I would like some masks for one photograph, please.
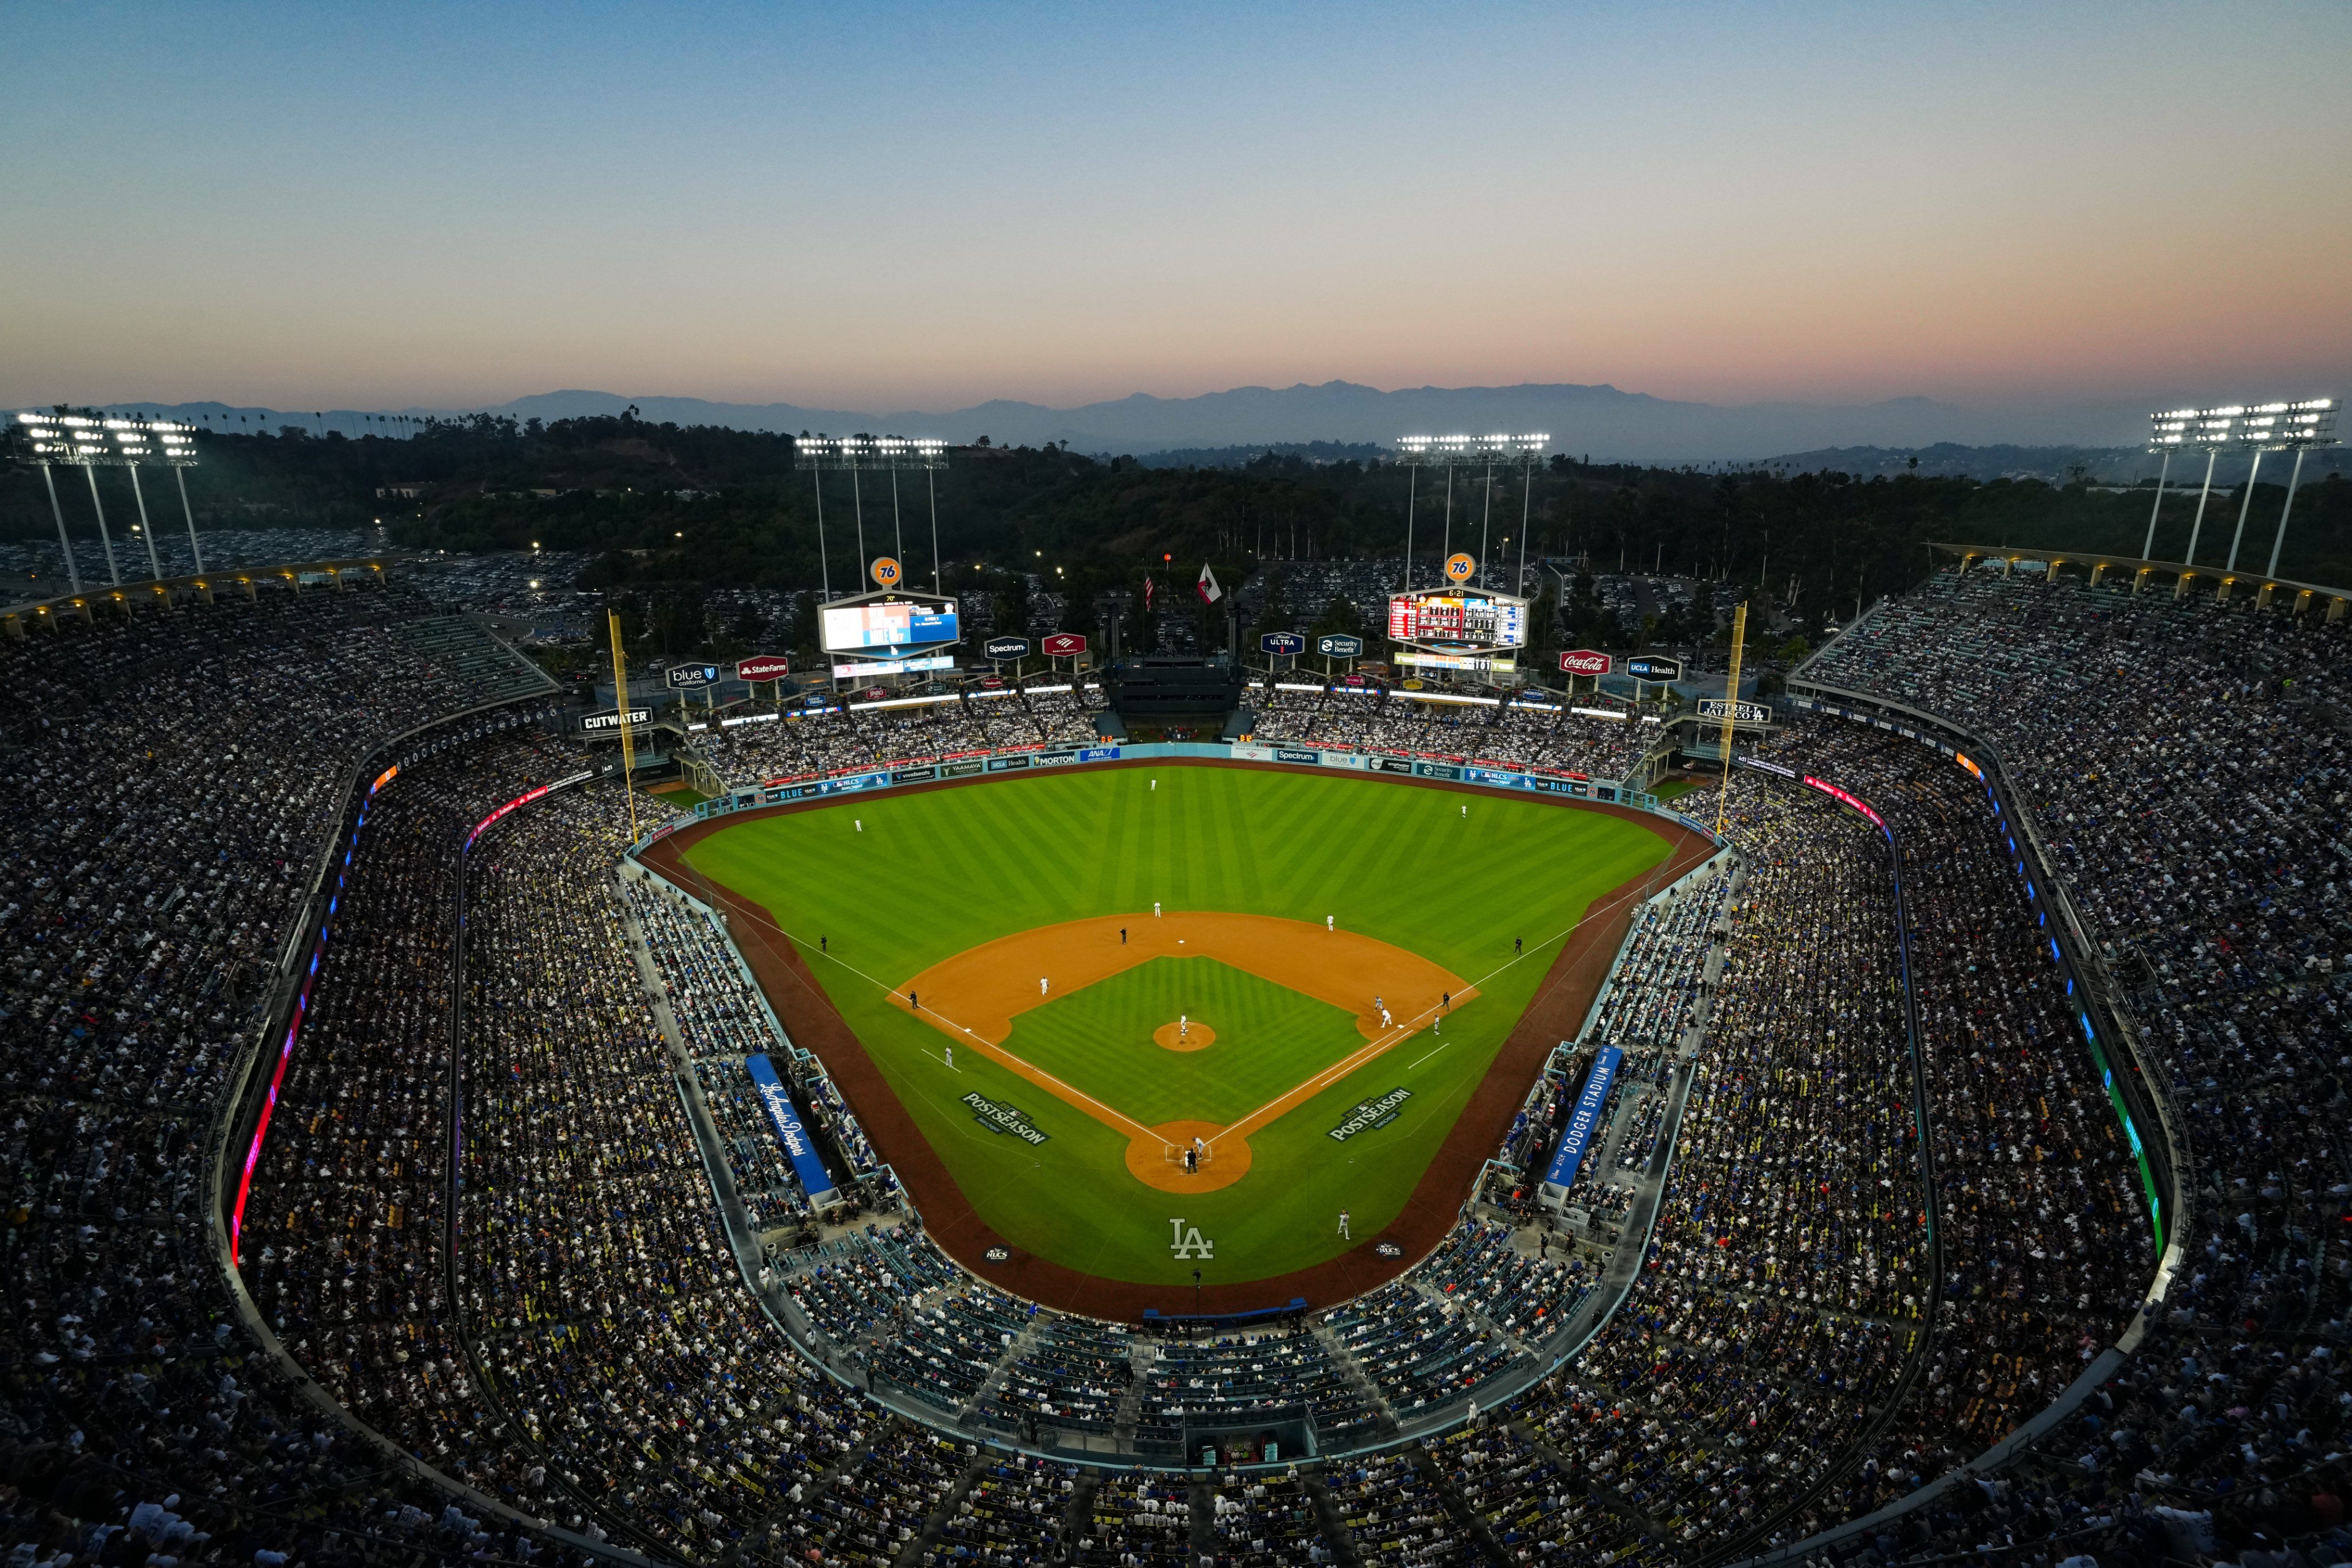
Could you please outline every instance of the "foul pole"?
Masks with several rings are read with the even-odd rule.
[[[1736,609],[1732,630],[1733,643],[1727,685],[1726,706],[1720,731],[1722,774],[1715,832],[1718,840],[1723,832],[1727,814],[1727,789],[1732,768],[1732,747],[1738,706],[1738,691],[1742,657],[1747,605],[1743,601]]]
[[[608,608],[608,625],[610,632],[615,688],[616,710],[624,765],[625,790],[628,805],[630,842],[635,842],[639,835],[635,808],[633,777],[634,753],[621,628],[616,610]]]

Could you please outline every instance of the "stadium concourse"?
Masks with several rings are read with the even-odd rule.
[[[2344,843],[2346,631],[2272,610],[1978,573],[1943,573],[1853,626],[1791,680],[1814,701],[1748,753],[1728,790],[1725,852],[1642,907],[1583,1037],[1563,1045],[1444,1243],[1372,1294],[1253,1325],[1139,1325],[1041,1311],[965,1275],[933,1245],[822,1067],[786,1040],[709,913],[624,858],[629,806],[518,660],[405,581],[151,612],[0,644],[12,688],[5,864],[7,1395],[0,1412],[0,1508],[15,1564],[677,1562],[1271,1564],[1795,1560],[2245,1561],[2292,1540],[2312,1563],[2342,1555],[2347,1236]],[[1653,726],[1514,705],[1453,714],[1395,695],[1265,691],[1261,733],[1621,776],[1673,739]],[[1025,692],[704,732],[730,779],[1091,734],[1096,696]],[[2099,1067],[2025,868],[2047,849],[2137,1054]],[[1536,1199],[1589,1061],[1623,1052],[1562,1207]],[[1825,711],[1875,697],[1977,738],[1980,777],[1916,735]],[[762,1071],[802,1110],[828,1189],[775,1139]],[[2158,1116],[2125,1134],[2105,1078],[2141,1062]],[[1315,1449],[1249,1463],[1281,1422],[1311,1427]],[[2179,1144],[2143,1168],[2138,1137]]]

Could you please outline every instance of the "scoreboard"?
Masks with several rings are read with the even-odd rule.
[[[1449,590],[1396,593],[1389,598],[1388,635],[1391,642],[1457,649],[1511,649],[1525,645],[1528,601],[1513,596],[1471,590]]]
[[[822,645],[826,652],[839,653],[884,653],[959,641],[956,601],[952,598],[896,594],[873,594],[825,605],[821,612]]]

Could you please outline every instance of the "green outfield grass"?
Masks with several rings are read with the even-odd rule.
[[[1035,775],[924,792],[859,797],[821,809],[752,819],[712,833],[686,854],[689,868],[770,910],[985,1220],[1014,1245],[1082,1271],[1126,1281],[1190,1284],[1194,1266],[1220,1283],[1275,1276],[1337,1256],[1336,1215],[1347,1207],[1359,1243],[1393,1220],[1575,924],[1592,899],[1663,861],[1667,841],[1633,820],[1535,800],[1424,789],[1383,780],[1174,764]],[[1448,1019],[1442,1037],[1417,1036],[1249,1137],[1253,1165],[1242,1181],[1213,1193],[1177,1196],[1145,1186],[1127,1172],[1126,1138],[971,1050],[944,1064],[940,1032],[884,998],[910,976],[983,941],[1040,925],[1107,914],[1148,915],[1156,900],[1169,910],[1225,910],[1341,925],[1420,954],[1478,985],[1481,994]],[[1181,1118],[1230,1123],[1362,1043],[1340,1009],[1208,959],[1158,959],[1018,1016],[1004,1047],[1148,1124]],[[1340,1144],[1327,1135],[1357,1103],[1399,1087],[1412,1092],[1392,1124]],[[1018,1107],[1048,1139],[1034,1146],[980,1122],[961,1097],[973,1092]],[[1219,1044],[1181,1055],[1151,1045],[1150,1030],[1188,1011],[1219,1030]],[[1170,1219],[1197,1227],[1216,1247],[1211,1265],[1171,1257]]]

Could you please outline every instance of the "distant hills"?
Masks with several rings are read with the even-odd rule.
[[[123,403],[115,408],[164,413],[229,430],[271,429],[289,423],[352,434],[397,431],[384,415],[412,417],[481,412],[527,420],[618,414],[634,406],[646,421],[793,433],[930,434],[965,444],[985,436],[996,444],[1032,445],[1066,442],[1074,451],[1111,455],[1242,448],[1389,445],[1402,434],[1545,430],[1559,450],[1601,461],[1675,465],[1795,461],[1783,455],[1891,448],[1902,456],[1964,444],[1995,447],[2034,435],[2069,439],[2106,451],[2125,447],[2141,436],[2146,412],[2137,406],[2078,407],[2063,414],[1978,410],[1915,396],[1859,404],[1772,402],[1725,405],[1668,400],[1603,385],[1531,383],[1505,387],[1381,389],[1337,381],[1283,388],[1241,387],[1184,399],[1139,394],[1065,409],[1001,399],[946,412],[826,409],[782,402],[754,404],[570,390],[530,395],[482,410],[287,411],[215,403]]]

